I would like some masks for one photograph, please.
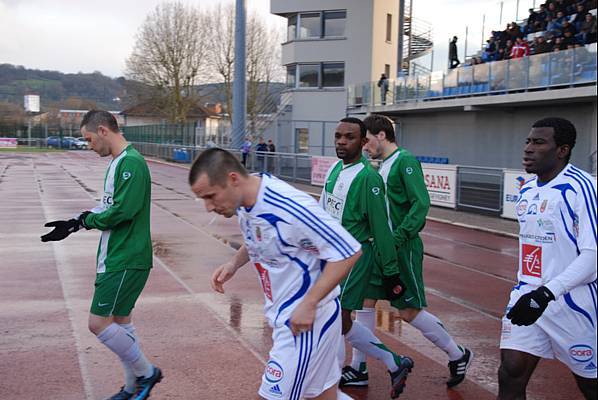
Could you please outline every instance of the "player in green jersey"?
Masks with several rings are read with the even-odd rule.
[[[78,218],[49,222],[45,226],[54,228],[51,232],[41,237],[42,241],[60,241],[82,228],[102,230],[97,253],[95,291],[89,316],[89,329],[100,341],[120,358],[125,370],[125,384],[118,393],[112,396],[112,400],[147,399],[154,385],[162,379],[161,370],[150,363],[142,352],[131,319],[131,312],[148,278],[153,258],[150,231],[151,184],[149,169],[143,157],[124,138],[113,115],[106,111],[92,110],[85,115],[81,124],[82,135],[90,144],[92,149],[102,157],[111,156],[112,158],[105,176],[102,200],[94,209],[82,213]]]
[[[342,225],[362,246],[362,255],[348,275],[341,284],[341,302],[343,325],[343,333],[352,346],[385,363],[391,376],[391,397],[396,399],[403,390],[407,376],[413,366],[413,361],[407,357],[402,357],[389,350],[373,333],[373,329],[366,328],[361,323],[352,321],[351,312],[362,308],[369,282],[375,255],[375,246],[379,251],[387,298],[398,298],[402,290],[394,245],[388,223],[387,210],[384,194],[384,181],[362,154],[362,149],[366,142],[366,129],[361,120],[354,118],[343,118],[336,127],[335,142],[336,153],[340,160],[330,168],[326,176],[326,181],[320,200],[321,205],[335,218],[340,221]],[[344,347],[340,351],[344,359]]]
[[[378,115],[370,115],[364,121],[367,131],[368,142],[364,148],[372,158],[381,160],[379,172],[384,180],[392,232],[402,280],[404,284],[404,295],[399,299],[391,300],[391,304],[399,310],[400,317],[417,329],[428,339],[448,355],[449,363],[450,377],[446,383],[450,387],[456,386],[464,380],[466,372],[473,358],[472,352],[468,349],[457,345],[438,318],[424,309],[427,305],[425,297],[422,269],[423,263],[423,244],[419,234],[425,224],[430,202],[420,163],[411,153],[397,146],[392,122],[388,118]],[[374,324],[374,308],[377,299],[388,299],[385,294],[381,285],[381,275],[375,268],[363,309],[357,313],[357,320],[372,328]],[[352,379],[340,380],[346,385],[356,385],[368,379],[365,354],[354,350],[351,366],[345,369],[343,377]],[[351,372],[351,377],[346,373]]]

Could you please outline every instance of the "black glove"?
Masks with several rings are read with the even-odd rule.
[[[81,214],[78,218],[74,218],[66,221],[62,220],[49,222],[44,225],[46,227],[55,227],[50,233],[41,236],[41,242],[54,241],[59,241],[64,239],[72,233],[76,232],[82,227],[89,229],[91,229],[84,224],[84,218],[91,212],[87,211]]]
[[[544,286],[542,286],[520,297],[516,303],[507,314],[507,318],[510,319],[513,324],[517,325],[528,326],[534,323],[543,313],[547,307],[550,301],[555,300],[553,293],[549,289]]]
[[[387,296],[387,300],[395,300],[399,298],[404,295],[405,291],[405,285],[401,280],[399,274],[392,275],[383,277],[383,283],[385,291]],[[400,287],[400,289],[396,287]]]

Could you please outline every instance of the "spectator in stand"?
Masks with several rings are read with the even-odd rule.
[[[512,48],[510,55],[510,58],[513,59],[522,58],[526,56],[529,56],[530,52],[529,46],[525,40],[520,37],[518,37],[515,44]]]
[[[536,13],[536,20],[543,23],[545,22],[548,15],[548,13],[546,9],[546,5],[545,4],[541,4],[540,6],[540,10]]]
[[[571,30],[568,30],[564,32],[561,44],[561,49],[565,48],[565,49],[570,45],[574,45],[578,43],[577,39],[576,39]]]
[[[553,43],[553,51],[558,51],[563,50],[567,47],[561,42],[563,42],[563,38],[559,36],[559,37],[554,38]]]
[[[507,59],[505,52],[505,48],[503,47],[504,48],[499,48],[495,56],[495,61],[501,61]]]
[[[252,145],[252,144],[251,140],[249,136],[246,136],[244,141],[241,147],[242,163],[245,168],[246,166],[247,158],[251,149]]]
[[[491,36],[487,42],[487,44],[484,52],[482,57],[484,62],[494,61],[497,51],[497,45],[495,40],[493,36]]]
[[[561,31],[562,26],[558,22],[554,17],[548,16],[547,18],[546,31],[552,36],[560,36],[562,32]]]
[[[274,163],[275,159],[275,155],[268,155],[268,164],[267,168],[268,172],[273,173],[275,169],[275,165]],[[268,152],[273,153],[277,152],[276,151],[276,147],[273,142],[272,139],[268,139]]]
[[[576,13],[574,18],[571,22],[575,27],[577,31],[580,31],[582,25],[585,20],[585,17],[587,13],[587,11],[583,3],[579,2],[581,3],[577,3],[576,9]]]
[[[577,30],[574,25],[569,22],[570,21],[565,20],[565,21],[563,24],[562,30],[563,36],[566,32],[570,32],[573,35],[577,34]]]
[[[585,14],[585,19],[581,26],[580,33],[576,36],[579,42],[584,45],[596,42],[596,36],[597,28],[596,17],[589,13]]]
[[[450,69],[454,69],[455,68],[460,64],[460,60],[458,58],[457,45],[456,45],[458,38],[457,36],[454,36],[449,45],[449,53]]]
[[[537,45],[536,43],[534,54],[540,54],[547,53],[552,51],[552,45],[545,40],[544,36],[540,36],[536,38],[537,40]]]
[[[547,16],[553,18],[553,19],[556,18],[557,12],[555,5],[555,3],[551,2],[548,4]]]
[[[504,59],[509,59],[512,51],[512,49],[514,46],[513,41],[509,39],[510,40],[507,40],[505,44],[504,51],[505,54]]]
[[[523,32],[522,34],[521,29],[519,26],[516,22],[511,22],[513,23],[508,24],[507,31],[509,38],[510,39],[514,42],[517,38],[522,37],[523,37]]]

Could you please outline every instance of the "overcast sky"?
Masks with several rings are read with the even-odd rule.
[[[135,41],[135,35],[147,14],[164,0],[104,0],[100,2],[88,0],[0,0],[0,63],[22,65],[28,68],[56,70],[67,73],[99,71],[111,77],[123,76],[125,60],[131,52]],[[460,39],[459,53],[461,58],[464,50],[465,26],[469,25],[468,53],[472,53],[481,47],[482,16],[486,14],[485,36],[493,29],[499,29],[500,0],[413,0],[415,16],[434,24],[434,39],[436,44],[434,70],[445,69],[448,38],[457,35]],[[269,14],[270,0],[247,0],[248,11],[255,10],[264,16],[271,24],[284,26],[284,19]],[[517,0],[504,0],[502,24],[514,19]],[[232,1],[220,0],[185,0],[181,2],[205,7],[217,2],[226,3]],[[534,0],[519,0],[519,17],[523,17]]]

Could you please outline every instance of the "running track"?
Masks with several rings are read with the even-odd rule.
[[[66,152],[62,153],[20,154],[0,153],[0,399],[102,399],[113,393],[122,383],[120,364],[87,330],[87,315],[93,288],[95,251],[99,235],[96,231],[78,232],[62,242],[42,244],[39,239],[45,221],[69,217],[92,207],[101,193],[102,181],[107,161],[90,152]],[[153,392],[152,399],[254,399],[271,339],[261,311],[261,292],[253,271],[244,267],[227,286],[225,296],[211,292],[208,279],[213,268],[228,258],[240,239],[235,221],[209,215],[201,203],[195,202],[186,184],[186,169],[151,161],[153,185],[152,231],[155,248],[155,267],[135,313],[135,321],[146,355],[164,370],[165,379]],[[500,318],[515,277],[517,242],[512,239],[429,221],[423,233],[426,248],[425,273],[429,306],[459,342],[470,347],[476,356],[467,380],[455,390],[447,390],[444,384],[447,374],[446,357],[406,324],[399,322],[384,304],[378,309],[379,337],[392,348],[415,359],[416,366],[400,399],[494,399],[497,392],[496,376],[499,360]],[[542,360],[528,390],[528,399],[581,399],[569,371],[557,362]],[[370,361],[370,388],[347,391],[356,399],[388,399],[388,376],[379,363]]]

